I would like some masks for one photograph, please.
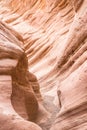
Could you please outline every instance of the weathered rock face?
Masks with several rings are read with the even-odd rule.
[[[19,41],[18,37],[21,35],[19,35],[14,31],[13,30],[8,28],[6,25],[1,22],[0,23],[0,93],[1,91],[0,98],[0,130],[6,130],[4,129],[10,130],[10,129],[14,130],[16,129],[20,130],[24,129],[28,130],[29,129],[33,130],[36,129],[41,129],[33,123],[27,123],[29,122],[21,118],[21,116],[24,118],[31,120],[29,121],[34,121],[37,116],[38,110],[38,102],[36,98],[35,94],[33,90],[33,86],[30,84],[29,79],[30,79],[37,81],[37,80],[34,75],[30,78],[28,77],[33,74],[29,73],[31,72],[28,72],[28,63],[27,58],[24,51],[22,47],[22,41],[21,36]],[[16,112],[14,111],[15,108]],[[39,87],[38,90],[39,92]],[[12,105],[13,103],[13,107]],[[33,82],[32,83],[33,85]],[[14,106],[14,109],[13,108]]]
[[[58,89],[59,93],[60,91],[59,95],[61,103],[61,108],[58,114],[58,116],[52,129],[53,130],[58,130],[56,129],[62,130],[62,129],[66,130],[73,129],[77,130],[77,129],[81,130],[80,129],[86,130],[87,128],[87,101],[86,97],[87,99],[87,93],[86,95],[87,91],[86,88],[87,84],[86,80],[87,76],[87,61],[85,61],[79,68],[64,80],[61,83],[59,87],[59,91]]]
[[[46,112],[43,107],[42,113],[40,113],[39,117],[36,121],[39,125],[43,127],[43,129],[60,130],[70,130],[68,129],[77,130],[87,130],[87,123],[86,92],[86,79],[87,75],[86,71],[87,67],[87,11],[87,0],[56,0],[52,1],[44,0],[11,0],[8,2],[5,0],[0,0],[0,7],[1,11],[0,18],[3,22],[5,22],[17,31],[23,38],[23,39],[12,30],[12,35],[17,38],[20,42],[15,41],[15,45],[13,44],[9,44],[13,47],[11,47],[9,55],[6,54],[7,57],[13,58],[12,64],[9,65],[6,59],[6,65],[4,69],[0,69],[0,73],[3,73],[12,75],[13,91],[12,99],[14,108],[22,117],[27,118],[27,114],[22,114],[19,112],[21,108],[15,106],[15,102],[20,99],[17,104],[21,103],[21,105],[28,109],[28,102],[26,102],[26,107],[25,106],[25,98],[21,99],[22,95],[27,98],[32,99],[32,95],[30,93],[32,90],[33,98],[35,104],[35,108],[40,109],[40,104],[38,107],[38,103],[35,96],[34,99],[34,93],[36,94],[37,98],[42,99],[39,90],[39,85],[40,85],[44,100],[41,107],[44,105],[48,112]],[[32,74],[28,72],[28,65],[30,71],[34,73],[38,77],[36,78],[32,80]],[[24,46],[25,54],[23,50],[20,46],[22,41]],[[25,91],[24,87],[29,89],[29,93]],[[14,43],[13,37],[12,36],[10,43],[13,43]],[[18,43],[16,46],[20,48],[15,51],[16,43]],[[46,118],[42,119],[46,113],[48,114]],[[31,112],[26,110],[30,116],[30,113],[35,114]],[[5,61],[0,60],[1,65]],[[32,101],[30,100],[29,104],[32,104]],[[27,61],[26,54],[28,58],[28,63]],[[17,95],[16,90],[19,90]],[[24,110],[20,111],[24,113]],[[1,57],[4,55],[2,53]],[[55,108],[58,106],[57,110]],[[53,123],[54,119],[56,121]],[[53,126],[51,127],[52,122]],[[12,74],[9,73],[12,72]]]

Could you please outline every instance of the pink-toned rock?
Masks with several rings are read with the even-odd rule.
[[[8,130],[12,129],[13,130],[17,129],[24,130],[24,129],[29,130],[27,129],[36,130],[41,130],[41,128],[33,123],[26,121],[28,120],[33,121],[36,119],[38,112],[38,102],[34,93],[33,87],[32,86],[29,81],[29,73],[31,72],[28,72],[28,63],[26,55],[23,48],[23,45],[21,36],[11,29],[5,24],[2,22],[0,22],[0,93],[1,91],[0,98],[0,130]],[[34,76],[34,80],[35,79],[34,75],[32,78],[32,81]],[[21,39],[19,41],[19,35]],[[30,74],[32,75],[34,74]],[[25,119],[27,120],[24,120]]]
[[[18,32],[23,38],[23,39],[14,31],[12,31],[12,35],[14,35],[20,42],[19,44],[23,43],[26,54],[24,52],[22,48],[15,51],[13,44],[11,50],[8,49],[10,53],[9,54],[13,59],[1,59],[0,63],[1,65],[0,73],[7,74],[11,72],[12,68],[16,68],[12,72],[12,79],[14,88],[12,100],[14,99],[13,105],[15,109],[19,114],[26,119],[27,115],[25,111],[25,106],[23,103],[25,99],[21,99],[17,103],[18,105],[20,101],[20,104],[24,107],[20,112],[21,107],[19,105],[18,109],[15,104],[16,100],[15,98],[20,99],[18,98],[23,96],[28,94],[23,94],[25,87],[28,93],[27,87],[32,92],[33,96],[33,100],[35,101],[36,107],[39,111],[37,112],[39,116],[36,121],[43,129],[60,130],[70,130],[68,129],[77,130],[87,130],[86,99],[86,80],[87,74],[86,76],[87,60],[87,0],[56,0],[52,1],[44,0],[20,0],[10,0],[7,4],[7,0],[0,0],[0,19],[5,22],[11,27]],[[11,37],[11,43],[15,42],[13,37]],[[18,54],[13,58],[11,54],[15,54],[13,53]],[[44,99],[42,100],[40,92],[41,87],[41,92]],[[18,93],[16,93],[16,87],[18,89]],[[31,74],[34,73],[38,78]],[[28,65],[29,67],[30,72],[28,72]],[[26,56],[26,55],[28,56],[28,62]],[[2,58],[3,53],[0,56]],[[3,64],[4,66],[3,70],[2,68]],[[41,103],[38,106],[37,103]],[[7,63],[4,65],[5,61]],[[20,93],[19,97],[17,96]],[[24,97],[29,98],[25,96],[24,96]],[[29,84],[26,83],[29,82]],[[33,103],[29,102],[31,104]]]
[[[53,126],[52,130],[55,130],[60,129],[58,130],[66,129],[64,130],[73,129],[87,129],[87,124],[85,123],[84,125],[84,122],[87,122],[87,104],[86,106],[87,102],[87,87],[86,89],[87,84],[86,80],[87,76],[87,61],[85,61],[80,67],[69,76],[63,81],[61,83],[59,86],[58,91],[60,92],[59,97],[59,98],[61,102],[61,108],[57,116],[57,118]]]
[[[19,130],[19,129],[21,130],[25,130],[23,129],[30,130],[28,129],[35,130],[42,130],[39,128],[40,127],[31,122],[29,122],[20,117],[14,110],[11,103],[11,99],[12,87],[12,83],[11,76],[3,75],[1,76],[0,74],[0,94],[1,92],[0,97],[0,130],[16,130],[14,129]]]

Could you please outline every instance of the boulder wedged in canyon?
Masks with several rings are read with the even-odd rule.
[[[87,0],[56,0],[52,1],[44,0],[9,0],[9,3],[5,0],[0,0],[0,19],[19,33],[22,36],[18,36],[15,31],[12,31],[14,36],[18,38],[19,41],[23,43],[23,45],[19,44],[21,50],[16,53],[19,55],[15,55],[16,60],[15,65],[10,68],[16,68],[12,72],[12,77],[13,89],[12,101],[14,108],[23,118],[28,119],[29,117],[28,115],[30,111],[25,112],[25,108],[28,108],[28,103],[34,106],[31,102],[35,102],[35,106],[33,110],[32,114],[38,113],[38,118],[34,121],[41,126],[43,130],[86,130],[87,126],[86,93],[86,86],[87,86],[86,82],[87,74],[86,70],[87,66]],[[25,107],[25,100],[29,98],[29,94],[32,100],[30,92],[31,91],[33,95],[33,101],[27,102],[26,103],[27,106]],[[16,107],[15,102],[17,101],[18,106],[20,107]],[[22,94],[26,97],[26,99],[22,98]],[[25,54],[22,48],[24,45]],[[6,74],[8,73],[8,69],[5,73]],[[14,54],[14,50],[11,56]],[[17,61],[20,61],[17,65]],[[27,70],[29,65],[29,71]],[[2,74],[2,68],[0,71]],[[36,77],[33,75],[35,73]],[[39,93],[41,89],[41,94]],[[13,43],[13,41],[10,42]],[[0,62],[3,63],[3,61]],[[26,90],[23,89],[26,88]],[[23,108],[21,106],[22,104]]]

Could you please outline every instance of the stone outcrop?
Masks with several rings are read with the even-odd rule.
[[[24,129],[28,130],[29,129],[34,130],[41,129],[33,123],[27,121],[27,120],[34,121],[37,116],[38,110],[38,102],[34,93],[33,88],[29,81],[29,72],[31,76],[32,74],[28,70],[28,62],[22,45],[23,43],[21,39],[21,36],[17,34],[17,33],[5,25],[4,23],[0,22],[0,93],[1,91],[0,98],[0,130],[6,130],[4,129],[10,130],[10,129],[14,130],[16,129],[20,130]],[[31,78],[36,80],[36,79],[33,75]],[[20,41],[18,37],[20,36]],[[23,119],[27,118],[26,119],[26,120]],[[33,82],[32,83],[33,85]]]
[[[38,113],[38,118],[34,121],[38,124],[45,130],[87,130],[87,123],[86,92],[86,83],[87,71],[86,73],[87,65],[87,5],[87,0],[56,0],[52,1],[44,0],[9,0],[9,3],[5,0],[0,0],[0,19],[14,30],[10,30],[11,33],[9,46],[12,48],[6,46],[7,49],[4,49],[5,54],[1,53],[0,57],[0,61],[1,65],[0,74],[4,73],[4,74],[8,75],[8,74],[12,76],[12,83],[13,87],[12,98],[13,107],[24,119],[28,119],[30,115],[37,115],[34,113]],[[11,59],[6,59],[6,66],[4,63],[3,59],[3,55],[4,55]],[[17,104],[21,104],[23,106],[23,110],[20,106],[16,108],[15,102],[18,101]],[[32,106],[33,112],[29,111],[29,103]],[[31,100],[25,103],[26,99],[32,99],[33,94],[33,101]],[[43,97],[43,101],[40,93],[40,89]],[[25,112],[25,108],[28,108],[28,110]],[[3,33],[4,36],[8,34]],[[10,52],[7,54],[6,50]],[[29,65],[29,71],[27,70]],[[34,106],[33,102],[35,103],[35,108]],[[17,31],[20,35],[15,32]],[[2,43],[1,45],[0,49],[2,47]],[[22,49],[24,45],[24,50]],[[33,75],[35,73],[36,77]],[[32,120],[36,118],[35,116]],[[5,43],[5,39],[3,42]],[[15,45],[13,44],[15,41]],[[3,67],[3,63],[5,66]],[[20,44],[23,43],[23,45]]]

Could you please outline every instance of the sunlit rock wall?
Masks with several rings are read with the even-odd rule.
[[[5,22],[11,27],[15,29],[23,38],[25,51],[27,55],[28,59],[28,64],[30,72],[32,72],[36,75],[40,85],[42,94],[45,95],[50,95],[54,97],[54,102],[60,109],[58,113],[54,124],[51,130],[68,130],[70,129],[75,130],[87,130],[87,116],[86,103],[87,105],[86,96],[87,98],[86,90],[87,92],[86,86],[87,86],[86,82],[87,72],[86,73],[87,65],[87,56],[86,52],[87,48],[87,0],[56,0],[52,1],[44,0],[17,0],[19,1],[13,0],[0,0],[0,19]],[[58,103],[56,98],[58,98]]]

